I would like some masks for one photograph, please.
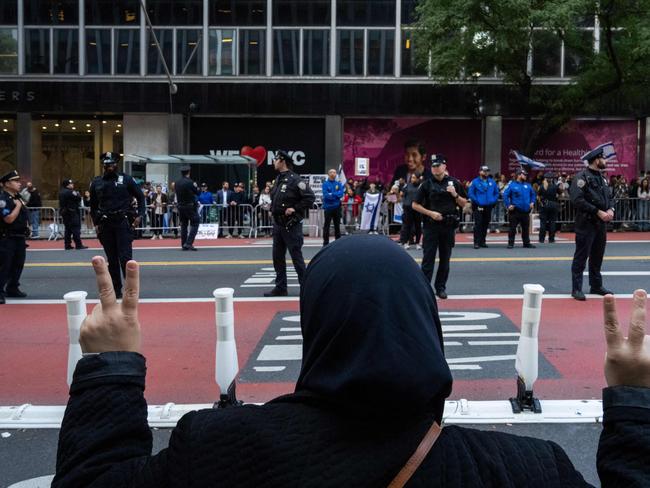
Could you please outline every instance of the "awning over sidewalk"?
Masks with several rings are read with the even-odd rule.
[[[246,165],[256,167],[256,160],[248,156],[234,155],[225,156],[207,155],[175,155],[177,154],[163,155],[133,154],[127,154],[124,158],[125,161],[140,163],[165,164],[195,164],[228,165]]]

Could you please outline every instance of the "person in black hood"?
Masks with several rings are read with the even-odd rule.
[[[301,326],[304,339],[302,367],[294,392],[265,404],[190,412],[181,418],[172,433],[169,447],[151,457],[152,441],[144,395],[145,359],[140,354],[140,333],[137,315],[139,282],[137,262],[129,261],[123,302],[117,305],[104,259],[93,257],[101,303],[81,326],[80,342],[84,353],[99,353],[83,357],[77,365],[60,433],[56,475],[51,486],[227,487],[384,487],[397,477],[424,437],[443,416],[444,400],[451,392],[452,378],[444,356],[441,325],[432,289],[412,258],[389,238],[361,235],[341,238],[317,253],[306,272],[300,298]],[[588,486],[561,448],[552,442],[448,425],[410,479],[409,486],[482,487],[562,487]],[[630,340],[624,339],[616,321],[613,297],[605,297],[608,348],[607,381],[616,387],[604,389],[604,429],[599,448],[599,470],[604,486],[644,486],[650,447],[650,437],[646,434],[650,419],[650,351],[638,348],[644,334],[646,294],[637,290],[633,310],[635,328],[630,327]],[[347,280],[350,268],[361,270],[356,281]]]

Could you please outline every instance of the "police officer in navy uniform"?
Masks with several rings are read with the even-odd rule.
[[[455,230],[459,223],[459,214],[458,210],[467,204],[467,196],[463,185],[456,179],[447,174],[446,157],[440,154],[432,154],[431,159],[431,170],[433,178],[425,180],[420,186],[412,204],[414,210],[424,215],[423,244],[423,256],[421,268],[430,283],[432,279],[436,255],[439,249],[439,263],[434,284],[435,294],[442,299],[447,299],[446,286],[449,274],[449,264],[452,251],[455,241]]]
[[[3,187],[0,191],[0,304],[5,304],[5,297],[22,298],[28,296],[19,289],[19,280],[24,266],[26,255],[26,238],[29,234],[29,212],[19,193],[21,188],[20,177],[17,171],[12,171],[0,177],[0,183]]]
[[[200,221],[198,211],[198,197],[201,192],[197,184],[190,177],[190,166],[183,166],[181,169],[181,178],[176,180],[174,184],[177,198],[179,221],[181,226],[181,246],[184,251],[198,251],[193,245],[198,229]]]
[[[583,302],[586,298],[582,291],[583,275],[587,259],[589,259],[589,275],[590,293],[604,295],[613,293],[603,287],[601,268],[606,245],[607,225],[614,217],[614,208],[611,196],[611,191],[603,172],[606,168],[606,161],[603,146],[584,154],[581,158],[588,167],[575,175],[570,188],[570,198],[576,210],[575,225],[576,241],[576,247],[571,269],[572,273],[572,298]]]
[[[82,197],[79,192],[74,189],[74,181],[67,179],[62,181],[62,189],[59,194],[59,210],[65,227],[64,236],[64,247],[67,251],[73,249],[72,244],[73,239],[77,250],[86,249],[89,247],[83,245],[80,235],[81,227],[80,205]]]
[[[303,231],[302,220],[312,206],[315,200],[315,195],[308,185],[299,175],[292,171],[293,163],[291,156],[286,151],[278,151],[273,161],[275,170],[280,173],[276,179],[271,194],[272,201],[271,208],[273,219],[273,263],[276,274],[275,287],[263,295],[268,297],[273,296],[286,296],[288,291],[285,253],[288,250],[298,276],[298,280],[301,285],[305,271],[305,265],[301,250],[303,243]]]
[[[536,199],[536,194],[531,184],[527,182],[527,172],[522,168],[516,170],[516,180],[509,183],[503,193],[504,204],[508,211],[509,226],[508,243],[507,248],[511,250],[514,246],[517,226],[521,224],[523,248],[535,248],[536,246],[530,243],[530,213],[534,207]]]
[[[132,259],[132,250],[133,232],[144,219],[146,207],[144,196],[139,186],[131,176],[118,171],[118,156],[114,153],[108,152],[101,155],[101,160],[103,164],[104,174],[95,178],[90,184],[90,203],[92,220],[97,230],[97,234],[106,254],[115,293],[118,298],[122,298],[122,286],[121,273],[125,274],[127,262]],[[137,200],[137,211],[133,204],[133,199]]]

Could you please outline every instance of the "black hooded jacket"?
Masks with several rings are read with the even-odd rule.
[[[144,398],[145,358],[136,353],[114,352],[83,358],[77,366],[59,439],[56,476],[52,486],[233,487],[386,487],[412,454],[435,418],[439,420],[453,381],[443,355],[441,326],[433,293],[415,262],[391,240],[375,236],[355,236],[342,238],[321,251],[309,265],[301,295],[301,323],[304,339],[302,368],[294,394],[282,396],[264,405],[192,412],[184,416],[173,431],[168,448],[151,457],[152,439],[147,423],[147,406]],[[565,487],[587,486],[562,449],[551,442],[499,433],[448,426],[407,486],[484,487]],[[599,469],[604,486],[643,486],[645,464],[650,455],[650,393],[647,388],[606,389],[604,430],[599,449]],[[350,267],[360,270],[354,283],[347,279]]]

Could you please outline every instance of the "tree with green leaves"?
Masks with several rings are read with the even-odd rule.
[[[416,8],[415,45],[418,62],[430,67],[431,76],[439,82],[463,81],[478,89],[480,84],[489,83],[485,78],[495,78],[511,89],[513,98],[518,101],[524,122],[520,150],[531,155],[550,136],[559,130],[576,116],[597,113],[600,106],[613,97],[621,99],[630,113],[636,115],[641,106],[648,104],[641,100],[650,84],[650,0],[537,0],[421,0]],[[533,75],[536,71],[545,72],[544,55],[533,55],[561,42],[565,45],[565,78],[552,84]]]

